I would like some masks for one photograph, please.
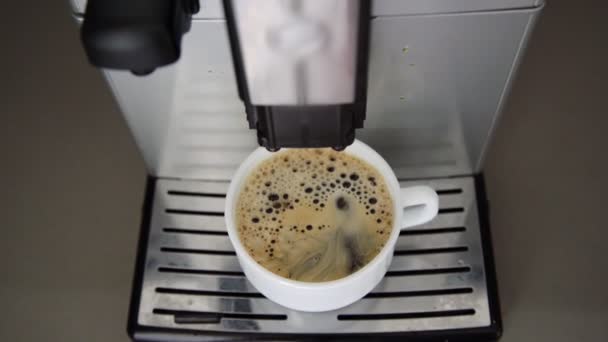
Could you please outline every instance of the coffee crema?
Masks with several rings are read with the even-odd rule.
[[[390,235],[393,224],[393,202],[384,179],[376,169],[364,161],[349,154],[328,149],[291,149],[278,153],[261,163],[247,178],[238,198],[236,214],[236,221],[240,239],[248,253],[262,266],[280,276],[300,281],[321,282],[342,278],[357,271],[371,261],[384,246]]]

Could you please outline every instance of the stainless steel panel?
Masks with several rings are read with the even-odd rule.
[[[389,271],[400,272],[398,271],[419,270],[431,270],[449,268],[455,268],[468,266],[475,261],[472,258],[468,252],[452,252],[450,253],[426,254],[414,256],[394,256]]]
[[[460,232],[454,232],[452,233],[448,233],[428,235],[411,236],[407,235],[399,237],[395,248],[397,252],[404,251],[412,251],[418,249],[437,249],[454,246],[466,246],[467,242],[465,235]]]
[[[219,291],[230,291],[243,293],[260,294],[255,287],[254,287],[247,281],[245,277],[208,275],[196,274],[197,275],[173,273],[164,277],[160,277],[156,280],[155,285],[161,288],[174,288],[175,284],[179,284],[179,288],[185,290],[198,290],[203,291],[211,289],[216,289]]]
[[[187,192],[193,194],[214,194],[225,195],[229,187],[229,183],[221,181],[217,182],[204,182],[204,186],[192,186],[200,183],[184,182],[180,180],[169,180],[167,179],[162,182],[163,189],[171,189],[166,191],[168,196],[174,196],[169,191]]]
[[[444,227],[453,227],[462,226],[465,224],[467,213],[446,213],[438,216],[432,221],[420,226],[416,227],[416,229],[436,229]]]
[[[190,216],[162,213],[164,214],[159,214],[159,224],[165,227],[180,227],[194,230],[215,231],[221,231],[225,232],[225,225],[223,217],[211,216]]]
[[[238,96],[225,23],[219,20],[201,20],[193,23],[191,31],[183,37],[182,55],[178,63],[158,70],[146,77],[137,77],[123,71],[104,71],[107,77],[139,146],[143,153],[150,173],[157,176],[180,178],[219,179],[228,179],[247,154],[257,147],[255,132],[248,129],[243,105]]]
[[[445,295],[441,296],[434,296],[383,298],[364,298],[357,302],[349,306],[339,310],[341,314],[366,314],[374,312],[386,314],[397,313],[419,312],[423,311],[428,312],[450,310],[475,307],[476,303],[471,301],[471,295]]]
[[[451,329],[488,326],[490,321],[474,185],[472,178],[453,178],[440,180],[402,182],[403,186],[427,183],[440,193],[440,209],[463,208],[461,213],[442,213],[428,225],[415,227],[405,232],[399,237],[398,246],[388,273],[381,283],[365,298],[343,309],[324,313],[305,313],[289,310],[266,299],[250,284],[241,272],[224,227],[207,228],[205,224],[224,217],[216,216],[210,222],[205,204],[216,206],[222,201],[221,192],[226,190],[227,183],[169,180],[157,180],[138,318],[139,324],[147,326],[204,331],[271,333],[332,333],[420,331],[431,329]],[[185,312],[204,313],[212,319],[210,323],[177,324],[174,315]],[[168,208],[175,210],[189,210],[184,214],[171,214],[166,212]]]
[[[234,250],[229,240],[224,235],[198,235],[188,234],[164,233],[162,238],[157,241],[159,245],[165,248],[178,248],[196,250],[212,251],[229,252],[233,252]]]
[[[470,272],[459,272],[461,273],[448,274],[420,275],[413,277],[408,277],[407,291],[425,291],[431,289],[458,289],[470,287],[472,283],[477,281],[476,278],[479,275],[475,275]],[[403,283],[403,279],[399,277],[387,276],[371,293],[396,293],[404,291]]]
[[[193,269],[200,269],[210,271],[242,272],[235,256],[229,255],[217,255],[186,253],[182,253],[160,252],[160,246],[158,251],[149,251],[146,267],[153,271],[160,267],[171,267]],[[151,238],[150,242],[155,242]]]
[[[198,196],[173,196],[170,205],[183,210],[200,210],[204,209],[205,211],[214,212],[223,212],[225,202],[223,198],[212,197]]]
[[[480,170],[483,150],[499,111],[537,10],[462,13],[458,14],[379,17],[372,20],[368,111],[364,129],[357,131],[357,137],[371,145],[383,155],[401,179],[456,176],[471,174]],[[238,97],[224,20],[198,20],[193,22],[191,32],[184,36],[182,57],[177,64],[161,69],[149,76],[141,78],[125,72],[107,71],[106,75],[129,125],[144,156],[150,175],[169,178],[212,180],[228,180],[244,157],[257,146],[255,132],[248,129],[243,106]]]
[[[414,16],[380,17],[373,20],[371,28],[370,73],[368,88],[368,110],[364,129],[357,132],[357,137],[368,143],[383,155],[401,178],[439,177],[470,174],[479,171],[483,148],[487,144],[492,125],[499,114],[499,106],[512,72],[514,63],[520,55],[522,42],[529,31],[529,25],[538,9],[525,10]]]
[[[170,294],[162,294],[154,293],[151,298],[157,308],[172,308],[177,307],[188,311],[205,312],[228,313],[249,313],[282,314],[286,309],[266,298],[237,298],[224,296],[220,295],[216,296],[209,295],[201,296],[197,295],[181,294],[176,295]]]

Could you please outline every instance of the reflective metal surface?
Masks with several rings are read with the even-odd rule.
[[[411,179],[468,175],[480,171],[484,148],[487,144],[519,59],[539,8],[503,11],[467,12],[449,14],[381,15],[371,19],[371,31],[367,118],[363,129],[357,130],[357,138],[369,144],[383,155],[401,179]],[[257,146],[255,132],[248,129],[244,107],[238,97],[225,21],[220,19],[198,19],[193,21],[191,31],[184,36],[180,61],[143,78],[124,72],[104,71],[145,159],[150,174],[160,177],[205,180],[228,180],[244,157]]]
[[[473,179],[468,177],[427,181],[403,182],[402,185],[427,184],[435,188],[440,195],[440,214],[432,222],[404,232],[399,238],[392,264],[384,280],[365,298],[343,309],[324,313],[305,313],[289,310],[263,297],[242,274],[225,230],[223,219],[223,196],[229,183],[167,180],[158,180],[156,186],[138,319],[140,325],[147,326],[205,331],[268,333],[352,333],[397,332],[450,329],[489,326],[490,321],[478,217]]]
[[[378,17],[372,21],[367,116],[365,127],[357,132],[357,137],[366,142],[383,155],[400,178],[411,179],[471,174],[480,171],[483,149],[488,142],[493,123],[500,114],[500,101],[505,94],[515,61],[520,57],[521,46],[537,10],[520,10],[455,14]]]

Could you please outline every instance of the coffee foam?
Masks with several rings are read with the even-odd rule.
[[[387,241],[392,229],[393,213],[393,203],[384,180],[374,168],[362,160],[348,154],[327,149],[291,149],[276,154],[271,158],[261,163],[248,177],[238,199],[236,221],[241,240],[249,253],[258,263],[275,273],[284,277],[304,281],[327,281],[342,278],[362,267],[375,257]]]

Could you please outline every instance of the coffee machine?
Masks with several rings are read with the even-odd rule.
[[[146,163],[149,174],[128,324],[129,335],[136,341],[192,341],[241,339],[308,339],[403,338],[427,340],[496,340],[501,334],[500,313],[482,175],[483,156],[536,19],[543,6],[543,0],[370,0],[225,0],[72,0],[73,15],[81,25],[83,46],[91,63],[102,70]],[[293,312],[263,297],[243,276],[226,233],[223,219],[224,197],[231,176],[241,161],[259,145],[273,151],[286,147],[330,147],[341,151],[357,137],[384,155],[403,185],[425,184],[435,188],[440,197],[439,215],[431,222],[400,234],[392,264],[384,280],[367,296],[344,309],[322,313]]]

